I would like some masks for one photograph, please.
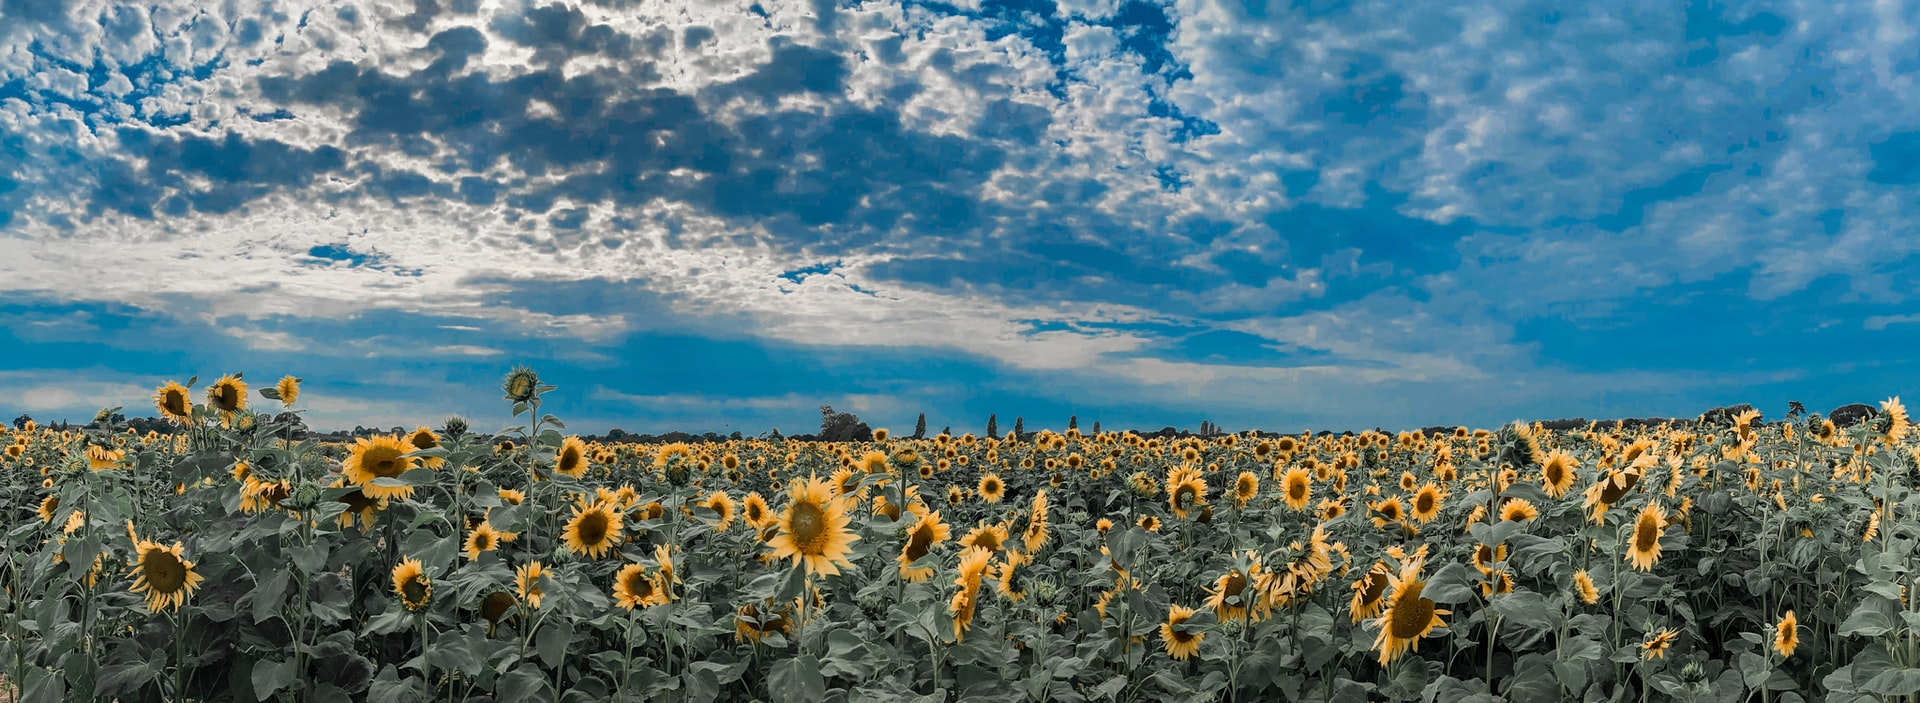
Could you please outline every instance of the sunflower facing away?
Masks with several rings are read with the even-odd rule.
[[[588,505],[576,506],[574,515],[564,528],[563,536],[569,550],[596,560],[613,551],[622,538],[623,522],[621,515],[604,503],[593,503]]]
[[[1595,585],[1587,571],[1583,569],[1574,573],[1573,580],[1577,593],[1582,602],[1591,605],[1599,603],[1599,594]]]
[[[432,580],[425,574],[422,563],[416,559],[410,557],[403,560],[391,571],[392,589],[400,598],[403,606],[410,612],[420,612],[429,605],[432,595]]]
[[[772,550],[768,557],[772,559],[792,558],[796,566],[804,566],[809,574],[836,575],[840,569],[836,564],[850,566],[851,544],[861,538],[850,531],[849,504],[845,498],[831,498],[829,484],[815,476],[805,480],[795,479],[789,484],[789,503],[777,520],[778,532],[767,544]]]
[[[1037,552],[1046,542],[1048,535],[1048,498],[1045,490],[1041,490],[1036,494],[1031,503],[1027,526],[1022,535],[1022,541],[1028,552]]]
[[[1660,538],[1667,523],[1665,513],[1658,504],[1650,502],[1637,516],[1633,532],[1628,544],[1625,560],[1631,563],[1637,570],[1650,571],[1659,558],[1661,551]]]
[[[300,392],[301,379],[288,375],[277,381],[275,389],[283,406],[289,408],[296,403]]]
[[[933,511],[921,516],[909,531],[897,560],[902,578],[913,583],[923,582],[935,572],[932,567],[914,567],[913,564],[926,556],[933,548],[951,538],[951,528],[942,521],[939,511]]]
[[[188,389],[175,381],[169,381],[157,389],[153,398],[157,409],[162,417],[177,424],[186,424],[191,421],[192,405]]]
[[[177,541],[170,546],[142,539],[135,539],[136,562],[130,574],[134,577],[131,592],[144,594],[150,611],[180,608],[204,579],[194,571],[194,562],[183,559],[183,544]],[[131,535],[133,529],[130,521],[128,527]]]
[[[366,438],[359,438],[351,448],[349,455],[342,464],[343,474],[347,480],[358,486],[367,497],[375,499],[394,498],[409,499],[413,492],[413,486],[382,486],[371,483],[378,478],[396,478],[415,467],[415,459],[404,456],[414,451],[414,446],[401,439],[386,434]]]
[[[962,552],[956,571],[955,585],[959,586],[949,603],[956,643],[961,639],[973,620],[982,579],[989,565],[992,554],[983,548],[973,547]]]
[[[1390,582],[1386,609],[1378,621],[1379,632],[1374,645],[1380,652],[1380,665],[1385,666],[1409,650],[1417,651],[1418,641],[1437,627],[1446,626],[1440,616],[1450,614],[1450,610],[1436,609],[1434,601],[1422,596],[1426,583],[1419,578],[1423,560],[1415,558],[1402,565],[1401,572]]]
[[[1183,626],[1195,614],[1195,610],[1176,604],[1170,604],[1167,621],[1161,624],[1159,630],[1165,649],[1170,656],[1177,660],[1184,661],[1198,652],[1204,633],[1184,631]]]

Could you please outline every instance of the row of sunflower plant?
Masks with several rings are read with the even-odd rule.
[[[1513,700],[1864,701],[1920,696],[1920,611],[1909,594],[1920,536],[1909,420],[1897,398],[1850,428],[1801,412],[1771,424],[1748,412],[1722,424],[1547,431],[1521,421],[1493,430],[1148,438],[1131,433],[1040,432],[1017,440],[964,436],[835,443],[754,440],[650,446],[583,442],[540,406],[553,387],[519,367],[502,384],[515,426],[478,436],[462,420],[337,445],[294,437],[301,385],[293,376],[253,392],[237,374],[216,379],[195,402],[196,379],[157,388],[152,406],[177,432],[134,434],[105,409],[84,431],[26,427],[0,435],[6,543],[0,562],[0,673],[20,701],[815,700]]]

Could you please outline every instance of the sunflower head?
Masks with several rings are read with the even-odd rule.
[[[542,586],[542,579],[548,575],[548,570],[538,561],[533,561],[516,568],[515,573],[515,583],[519,598],[530,607],[536,609],[540,608],[544,594]]]
[[[1797,618],[1792,610],[1788,610],[1774,628],[1773,648],[1784,658],[1791,657],[1797,647],[1798,642],[1797,629]]]
[[[405,440],[389,435],[378,435],[368,438],[358,438],[350,450],[350,454],[342,464],[343,476],[362,490],[369,498],[410,498],[413,492],[413,486],[383,486],[372,483],[378,478],[396,479],[416,466],[414,458],[405,456],[416,449]]]
[[[274,390],[274,396],[282,403],[284,407],[289,408],[296,403],[300,392],[301,379],[287,374],[276,383]]]
[[[995,473],[987,473],[981,477],[977,483],[976,487],[982,500],[988,503],[997,503],[1005,496],[1005,485],[1001,478]]]
[[[591,504],[576,506],[574,515],[564,528],[563,537],[569,550],[593,559],[598,559],[613,551],[622,540],[623,520],[620,514],[607,504],[596,502]]]
[[[529,403],[535,400],[542,389],[537,375],[531,368],[524,366],[518,366],[511,370],[503,381],[502,388],[505,399],[517,404]]]
[[[238,411],[245,409],[247,400],[247,385],[239,374],[229,374],[222,377],[207,389],[207,404],[226,420],[230,420]]]
[[[1196,610],[1176,604],[1170,604],[1167,620],[1159,627],[1165,649],[1170,656],[1177,660],[1184,661],[1198,652],[1204,633],[1197,631],[1189,631],[1186,626],[1188,621],[1195,614]]]
[[[177,382],[169,381],[157,389],[153,398],[157,409],[162,417],[178,424],[185,424],[191,421],[193,408],[188,389]]]
[[[664,586],[659,575],[650,574],[643,564],[627,564],[616,574],[613,595],[620,606],[629,610],[662,604],[666,602]]]
[[[392,589],[400,598],[402,605],[410,612],[420,612],[429,606],[432,595],[432,583],[419,560],[407,557],[391,571]]]
[[[194,571],[194,563],[183,558],[183,544],[176,542],[169,546],[135,537],[136,558],[131,573],[134,579],[131,591],[144,594],[150,611],[180,608],[204,579]],[[128,523],[129,534],[133,535],[133,525]]]
[[[851,543],[861,538],[850,531],[849,504],[847,497],[833,498],[826,481],[814,477],[803,481],[796,479],[789,484],[789,502],[777,522],[778,533],[766,543],[772,550],[771,559],[792,558],[797,566],[803,566],[811,573],[834,575],[839,573],[838,565],[850,565]]]
[[[554,472],[567,475],[577,479],[585,477],[588,466],[587,445],[575,435],[574,437],[566,437],[554,458]]]

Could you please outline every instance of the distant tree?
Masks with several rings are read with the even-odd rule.
[[[950,426],[944,426],[940,434],[943,436],[951,436]]]
[[[911,439],[924,439],[926,430],[926,418],[924,412],[918,414],[915,429]]]
[[[1092,432],[1096,435],[1100,434],[1101,430],[1101,426],[1099,421],[1095,421],[1093,424]]]
[[[29,422],[34,421],[29,414],[23,414],[15,418],[12,423],[13,428],[17,430],[23,430]]]
[[[1021,441],[1021,438],[1025,435],[1023,417],[1017,416],[1014,427],[1012,437],[1013,441],[1017,442]]]
[[[768,439],[774,441],[779,441],[783,439],[783,437],[777,427],[771,430],[768,436]]]
[[[822,421],[819,440],[830,442],[871,441],[872,432],[869,426],[850,413],[835,412],[829,405],[821,405]]]
[[[1077,419],[1077,415],[1072,415],[1069,420],[1068,427],[1069,430],[1073,430],[1078,429]]]
[[[990,414],[986,427],[986,436],[990,439],[998,439],[997,414]]]

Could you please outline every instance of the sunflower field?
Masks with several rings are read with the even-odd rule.
[[[1040,432],[1015,439],[967,436],[838,443],[757,440],[657,445],[584,443],[540,407],[553,388],[522,367],[503,382],[505,431],[475,435],[462,420],[339,444],[296,439],[282,419],[301,410],[298,378],[251,390],[239,375],[157,387],[151,406],[179,431],[141,435],[113,424],[111,408],[85,430],[0,432],[5,547],[0,565],[0,697],[26,701],[950,701],[1495,701],[1879,701],[1920,697],[1920,604],[1911,596],[1920,528],[1914,440],[1898,399],[1848,427],[1802,412],[1765,424],[1752,411],[1721,422],[1550,431],[1524,421],[1489,430],[1145,438],[1132,433]]]

